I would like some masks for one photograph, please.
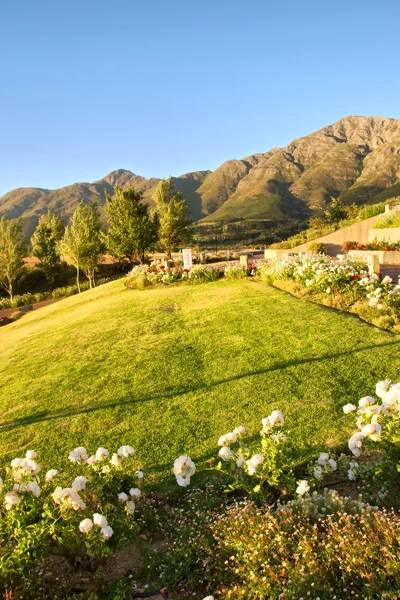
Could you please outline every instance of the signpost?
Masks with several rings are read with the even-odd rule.
[[[183,249],[182,251],[183,257],[184,269],[189,270],[191,269],[192,265],[192,249],[190,248],[188,249]]]

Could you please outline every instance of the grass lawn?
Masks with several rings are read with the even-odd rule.
[[[159,288],[142,291],[127,290],[119,280],[26,315],[19,321],[0,329],[0,466],[32,447],[39,453],[39,462],[47,468],[61,466],[71,448],[84,444],[91,453],[100,445],[114,451],[122,444],[131,444],[137,451],[137,465],[147,470],[159,483],[169,476],[173,459],[186,452],[199,464],[215,452],[218,437],[240,424],[245,425],[251,436],[260,430],[260,419],[275,409],[281,409],[300,457],[343,444],[352,426],[352,419],[342,414],[342,405],[374,393],[376,381],[386,378],[400,380],[400,338],[362,322],[356,317],[298,300],[281,291],[251,280]]]

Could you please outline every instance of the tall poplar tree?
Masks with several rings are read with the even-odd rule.
[[[5,214],[0,220],[0,286],[9,294],[11,302],[13,300],[14,288],[14,283],[25,270],[24,258],[27,254],[27,242],[22,233],[22,219],[9,220]]]
[[[64,257],[67,263],[75,267],[77,271],[77,285],[79,292],[81,291],[79,282],[80,272],[83,271],[89,281],[90,288],[95,287],[95,271],[97,270],[100,258],[104,251],[104,245],[102,241],[100,220],[97,204],[90,202],[85,205],[83,200],[76,209],[71,219],[70,225],[66,227],[64,235],[59,245],[60,254]]]

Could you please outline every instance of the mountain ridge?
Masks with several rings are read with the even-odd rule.
[[[305,221],[311,215],[322,211],[332,196],[341,196],[345,203],[372,203],[376,197],[400,186],[400,120],[382,117],[365,117],[352,115],[341,119],[310,134],[294,140],[283,148],[275,148],[240,159],[228,159],[214,171],[200,170],[173,177],[174,186],[185,195],[193,220],[204,222],[255,219],[281,221],[291,217]],[[105,192],[112,194],[114,185],[122,187],[132,186],[142,191],[144,200],[152,204],[151,197],[160,179],[155,177],[147,179],[127,169],[117,169],[95,182],[79,182],[54,190],[43,188],[18,188],[0,197],[0,216],[7,213],[10,218],[23,217],[25,231],[31,234],[40,215],[50,209],[68,219],[82,199],[97,201],[104,216]]]

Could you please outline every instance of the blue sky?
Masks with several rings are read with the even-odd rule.
[[[0,195],[21,185],[54,188],[78,181],[95,181],[116,168],[125,168],[146,177],[176,175],[195,170],[214,169],[229,158],[240,158],[281,145],[350,114],[400,117],[399,37],[400,7],[399,1],[270,1],[180,0],[139,2],[134,0],[34,0],[0,0]]]

